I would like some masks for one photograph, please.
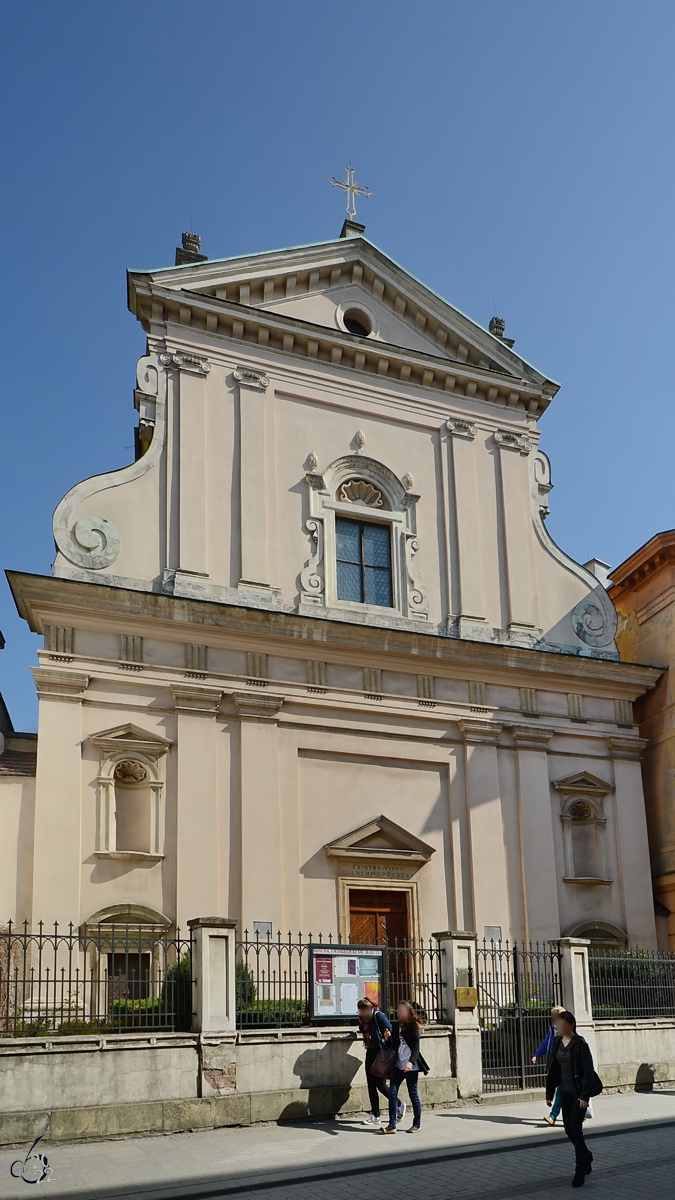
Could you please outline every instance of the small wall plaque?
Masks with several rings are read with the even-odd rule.
[[[477,989],[474,987],[457,987],[455,991],[455,999],[457,1008],[461,1010],[471,1010],[477,1008]]]

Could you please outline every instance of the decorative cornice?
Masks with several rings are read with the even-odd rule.
[[[185,714],[213,716],[217,713],[223,694],[223,690],[215,687],[186,684],[171,684],[170,689],[173,696],[176,710]]]
[[[458,723],[466,743],[497,745],[499,737],[503,727],[501,724],[491,721],[468,719],[462,719]]]
[[[625,561],[611,571],[612,586],[608,589],[610,597],[615,601],[625,592],[640,587],[659,571],[675,562],[675,530],[668,530],[654,536]]]
[[[549,728],[533,727],[521,725],[513,725],[509,727],[515,745],[520,749],[527,750],[537,750],[546,751],[548,744],[553,736],[555,731]]]
[[[523,455],[529,454],[532,448],[532,443],[528,437],[517,434],[511,431],[497,430],[494,434],[494,441],[500,448],[517,450]]]
[[[613,735],[615,736],[606,736],[605,741],[612,758],[638,761],[641,759],[642,753],[648,743],[647,739],[637,738],[631,738]]]
[[[244,343],[248,351],[253,343],[315,362],[331,362],[345,368],[406,383],[449,396],[453,393],[513,410],[521,417],[523,410],[532,416],[542,415],[555,392],[525,378],[511,375],[504,367],[472,364],[464,358],[455,360],[382,342],[375,342],[271,310],[261,309],[197,292],[180,291],[137,278],[135,282],[139,312],[145,328],[150,332],[150,319],[142,315],[146,309],[162,311],[162,318],[153,315],[152,322],[161,321],[164,335],[164,320],[189,327],[206,319],[208,332]]]
[[[252,369],[242,367],[238,367],[233,373],[234,378],[241,388],[264,392],[269,385],[269,378],[264,372]]]
[[[451,436],[464,438],[468,440],[473,440],[477,433],[477,427],[474,423],[461,419],[451,418],[446,421],[446,428]]]
[[[46,697],[71,701],[80,701],[90,681],[90,675],[84,672],[37,667],[31,669],[39,698]]]
[[[233,693],[232,698],[240,718],[276,723],[285,697],[272,695],[256,695],[245,693]]]
[[[211,370],[211,365],[206,357],[186,352],[179,351],[172,354],[166,353],[160,353],[158,356],[160,363],[165,366],[174,366],[183,371],[204,375],[208,374]]]

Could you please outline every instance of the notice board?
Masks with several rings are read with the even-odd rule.
[[[310,1021],[353,1019],[358,1017],[357,1001],[366,998],[382,1010],[386,1005],[385,948],[375,946],[311,945],[310,950]]]

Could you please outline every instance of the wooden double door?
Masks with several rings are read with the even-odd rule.
[[[408,892],[398,890],[350,889],[349,895],[350,907],[350,941],[355,944],[383,944],[403,946],[409,943]]]

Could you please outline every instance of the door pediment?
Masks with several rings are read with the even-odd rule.
[[[560,792],[567,794],[579,794],[602,797],[612,790],[612,785],[586,771],[583,771],[552,782],[553,787]]]
[[[435,849],[382,814],[366,824],[325,845],[325,851],[329,857],[371,861],[396,863],[407,862],[421,864],[428,861]]]

